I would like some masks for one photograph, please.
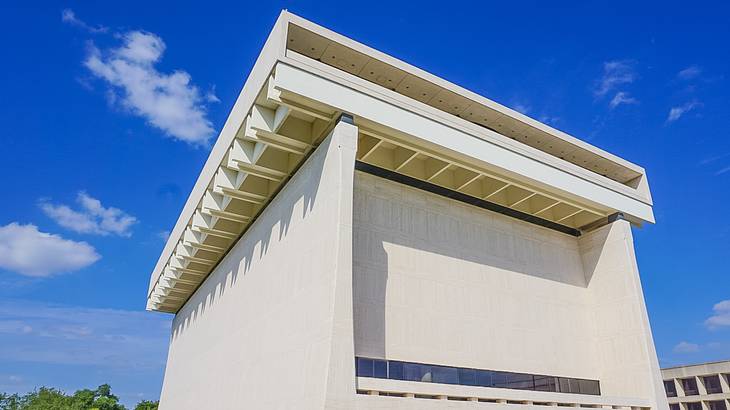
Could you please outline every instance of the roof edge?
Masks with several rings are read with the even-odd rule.
[[[470,90],[428,72],[418,67],[384,53],[373,48],[285,10],[281,14],[285,16],[288,22],[330,39],[364,54],[367,54],[388,64],[422,78],[439,86],[482,104],[506,116],[550,134],[578,147],[591,151],[604,158],[626,167],[638,173],[646,175],[645,169],[641,166],[586,142],[580,139],[541,122]]]

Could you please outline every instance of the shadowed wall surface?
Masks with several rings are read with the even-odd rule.
[[[358,356],[466,367],[574,377],[601,380],[602,395],[643,398],[662,403],[663,397],[656,358],[642,294],[629,223],[621,220],[577,238],[366,174],[357,171],[355,182],[354,221],[354,277],[355,351]]]
[[[339,269],[343,269],[341,277],[351,277],[349,228],[351,219],[352,181],[356,129],[352,125],[340,123],[260,216],[175,317],[161,401],[161,409],[243,408],[270,409],[323,408],[333,336],[342,326],[335,330],[335,300],[344,298],[336,295]],[[354,392],[354,378],[344,379]],[[349,360],[350,369],[347,375],[354,374],[354,364]],[[352,328],[344,324],[347,334],[352,335]],[[353,357],[351,347],[346,356]],[[344,297],[351,299],[349,291]]]
[[[594,350],[591,332],[581,331],[591,327],[591,314],[577,238],[359,172],[356,176],[354,250],[356,353],[360,356],[499,370],[509,370],[597,379],[597,369],[593,366]]]

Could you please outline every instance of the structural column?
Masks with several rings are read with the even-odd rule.
[[[354,172],[358,138],[358,128],[354,124],[353,117],[342,113],[331,134],[333,144],[337,144],[339,167],[339,199],[338,214],[331,217],[337,218],[338,232],[334,242],[321,245],[330,247],[336,256],[336,264],[333,287],[334,293],[332,308],[332,318],[331,341],[326,388],[325,409],[346,409],[356,392],[353,310],[353,275],[352,268]]]
[[[657,409],[667,409],[668,405],[647,314],[636,260],[630,223],[619,216],[610,219],[608,224],[586,233],[579,239],[579,243],[587,287],[591,296],[593,308],[596,356],[601,358],[601,390],[604,395],[628,395],[654,398]]]

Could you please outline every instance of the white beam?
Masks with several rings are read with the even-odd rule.
[[[399,165],[395,167],[394,171],[398,172],[420,154],[419,153],[418,151],[414,151],[411,155],[400,164]]]
[[[187,274],[189,275],[202,277],[206,276],[210,273],[208,272],[194,269],[175,267],[171,266],[167,268],[174,273]],[[178,278],[180,277],[178,276],[172,276]]]
[[[563,217],[558,219],[556,222],[561,222],[570,218],[576,215],[581,212],[583,212],[583,209],[578,209],[578,210],[567,215]]]
[[[427,181],[431,181],[451,166],[452,164],[448,162],[445,162],[443,166],[439,166],[431,175],[426,178]],[[428,160],[442,162],[440,159],[430,158],[425,161],[430,161]]]
[[[622,212],[640,220],[655,222],[651,205],[625,192],[628,188],[614,184],[598,182],[576,175],[566,167],[560,168],[485,139],[492,134],[484,129],[485,138],[446,124],[438,118],[429,117],[390,103],[366,93],[342,85],[321,75],[316,75],[284,63],[278,63],[276,71],[275,88],[281,92],[284,98],[290,95],[306,98],[399,131],[444,149],[499,174],[513,175],[554,195],[572,202],[585,203],[585,207],[606,208]]]
[[[219,187],[215,187],[214,192],[240,200],[256,204],[260,204],[264,203],[267,199],[267,197],[262,195],[235,189]]]
[[[534,215],[538,215],[548,210],[561,203],[560,201],[556,200],[553,199],[554,202],[533,213]]]
[[[285,106],[290,109],[327,122],[332,121],[336,116],[307,106],[306,106],[282,97],[280,91],[276,88],[274,78],[272,75],[266,83],[267,95],[267,99],[281,105]]]
[[[482,176],[481,174],[477,174],[471,178],[468,179],[456,188],[457,191],[459,191],[478,179]]]
[[[214,236],[226,239],[236,239],[239,235],[238,233],[212,228],[208,228],[203,226],[199,226],[193,225],[192,228],[195,231],[207,234],[208,235]]]
[[[366,161],[369,156],[383,143],[383,139],[379,140],[365,153],[363,155],[360,159],[360,161]]]
[[[201,258],[190,256],[175,254],[175,257],[185,260],[185,261],[195,263],[207,265],[213,265],[218,262],[215,260]]]
[[[217,218],[222,219],[228,220],[233,222],[244,223],[248,222],[252,218],[249,216],[231,212],[208,208],[202,208],[201,212],[204,214],[208,214]]]
[[[184,244],[191,247],[202,250],[219,254],[223,254],[227,248],[206,244],[199,242],[195,242],[185,241]]]
[[[171,300],[175,301],[183,301],[187,299],[187,297],[180,296],[166,295],[160,295],[152,293],[151,298],[154,302],[163,303]]]
[[[280,182],[288,176],[287,173],[280,170],[269,168],[263,166],[234,159],[231,159],[229,163],[229,167],[235,167],[236,170],[245,172],[252,175],[277,182]]]
[[[280,129],[284,122],[289,116],[291,112],[290,108],[284,105],[280,105],[276,108],[274,116],[272,131],[276,133]]]
[[[184,279],[180,277],[166,277],[166,279],[172,282],[196,286],[200,284],[201,281],[192,279]]]
[[[526,196],[511,204],[508,206],[512,207],[516,206],[528,200],[537,194],[536,192],[531,192]]]
[[[263,143],[271,147],[284,151],[302,155],[306,154],[312,146],[305,142],[279,134],[271,132],[258,128],[252,128],[253,132],[249,133],[247,132],[245,136],[247,140],[255,141]]]
[[[494,196],[500,192],[506,189],[512,185],[508,183],[504,184],[506,185],[501,186],[501,187],[485,196],[483,199],[488,199]]]

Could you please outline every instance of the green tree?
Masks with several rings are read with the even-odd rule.
[[[27,401],[19,408],[23,410],[67,410],[72,408],[72,398],[65,395],[61,390],[53,388],[41,387],[39,389],[26,395],[25,400]]]
[[[72,397],[73,405],[72,410],[87,410],[90,408],[92,408],[96,393],[96,391],[88,389],[82,389],[76,391]]]
[[[103,384],[99,386],[98,387],[96,391],[96,396],[101,397],[109,397],[118,400],[117,397],[111,394],[111,386],[108,384]]]
[[[95,392],[95,399],[93,402],[92,408],[102,410],[126,410],[124,406],[118,403],[118,397],[111,393],[111,386],[107,384],[101,384]]]
[[[117,398],[107,397],[98,397],[94,402],[92,408],[100,410],[127,410],[123,405],[119,404]]]
[[[23,396],[16,394],[11,395],[0,393],[0,410],[127,410],[124,406],[120,404],[117,397],[111,393],[111,387],[107,384],[103,384],[95,390],[85,389],[77,390],[71,397],[59,389],[42,387]],[[157,410],[157,402],[148,402],[142,401],[139,405],[148,406],[140,408],[144,410]]]
[[[16,394],[9,395],[4,393],[0,393],[0,410],[21,410],[24,403],[24,398],[20,396],[16,393]]]
[[[159,403],[158,401],[154,401],[142,400],[135,406],[134,410],[158,410]]]

